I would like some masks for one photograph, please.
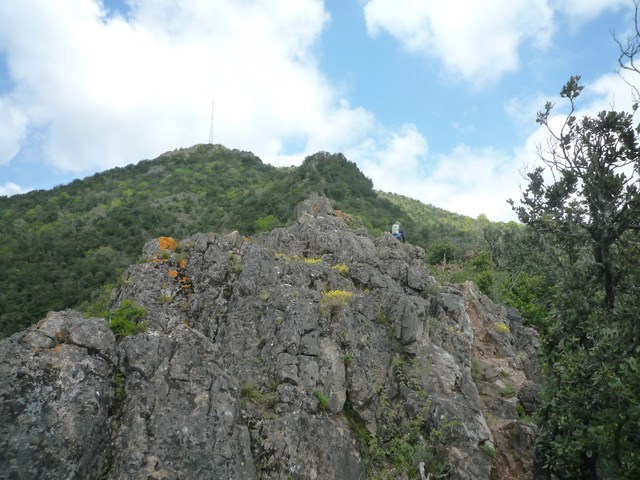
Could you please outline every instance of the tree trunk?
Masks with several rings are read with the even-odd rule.
[[[590,458],[584,452],[579,456],[581,457],[580,478],[583,480],[598,480],[599,478],[597,472],[597,455],[594,451]]]
[[[604,304],[605,309],[612,310],[615,303],[615,293],[614,274],[613,263],[611,257],[611,252],[610,245],[604,244],[600,244],[594,248],[594,256],[599,268],[601,272],[601,276],[605,293]]]

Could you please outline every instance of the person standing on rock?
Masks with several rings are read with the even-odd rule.
[[[405,242],[405,237],[403,228],[398,220],[392,225],[391,229],[391,233],[392,235],[403,243]]]

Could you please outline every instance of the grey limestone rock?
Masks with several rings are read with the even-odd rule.
[[[333,210],[328,199],[315,195],[298,206],[298,220],[291,225],[249,239],[237,234],[197,234],[163,248],[158,239],[150,241],[143,250],[144,262],[130,267],[112,301],[115,308],[127,299],[147,308],[147,331],[116,341],[103,320],[83,319],[74,312],[52,313],[35,328],[0,342],[2,463],[9,466],[5,478],[198,479],[356,479],[391,470],[399,444],[413,451],[414,459],[432,460],[429,469],[454,479],[491,479],[504,465],[515,469],[527,456],[535,430],[520,426],[514,410],[519,397],[527,409],[535,407],[536,335],[518,323],[517,314],[495,305],[470,284],[441,286],[429,275],[421,248],[401,243],[388,234],[372,238],[365,230],[350,230],[347,214]],[[499,463],[491,452],[495,446],[507,449],[512,441],[519,457],[512,456]],[[498,322],[510,327],[506,333],[495,330]],[[482,377],[471,371],[480,364]],[[408,476],[408,466],[395,476]]]
[[[106,455],[111,429],[110,419],[114,390],[112,381],[116,363],[115,338],[103,319],[85,319],[74,311],[65,311],[50,314],[37,325],[0,342],[0,478],[36,479],[51,478],[79,479],[98,478],[107,460]]]

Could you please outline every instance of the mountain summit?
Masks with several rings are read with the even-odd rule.
[[[384,233],[373,237],[363,228],[352,229],[353,217],[333,209],[326,198],[314,195],[296,207],[296,220],[289,226],[246,238],[235,231],[228,234],[196,234],[177,242],[164,237],[146,243],[141,262],[128,268],[121,286],[111,295],[114,312],[132,309],[140,314],[135,335],[114,334],[103,319],[86,319],[73,310],[51,312],[36,325],[0,342],[0,459],[4,478],[133,479],[331,479],[432,477],[461,479],[528,478],[532,469],[534,426],[520,419],[517,409],[529,414],[536,407],[537,334],[522,324],[516,312],[491,303],[473,284],[439,285],[423,267],[424,250]]]

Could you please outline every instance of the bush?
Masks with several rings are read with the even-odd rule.
[[[270,215],[265,216],[258,219],[254,222],[254,228],[256,233],[267,232],[272,230],[283,225],[281,221],[274,215],[270,214]]]
[[[482,251],[473,257],[469,262],[469,263],[475,270],[480,272],[493,270],[495,268],[491,254],[487,251]]]
[[[323,411],[328,409],[329,402],[329,398],[320,390],[318,390],[314,392],[314,394],[317,400],[317,403],[319,410]]]
[[[326,310],[328,310],[332,316],[347,306],[353,295],[351,292],[340,290],[330,290],[328,291],[322,292],[322,297],[320,304],[321,313]]]
[[[454,261],[458,259],[458,248],[454,244],[448,243],[440,243],[432,246],[428,255],[427,259],[430,265],[434,265],[442,263],[446,263]]]
[[[482,293],[494,299],[493,293],[493,289],[495,282],[495,274],[493,270],[484,270],[479,272],[472,276],[473,281],[474,281]]]
[[[129,300],[124,300],[119,308],[118,308],[111,313],[108,325],[116,336],[123,337],[129,336],[133,334],[145,331],[147,327],[146,323],[140,321],[148,312],[147,308],[140,306]]]

